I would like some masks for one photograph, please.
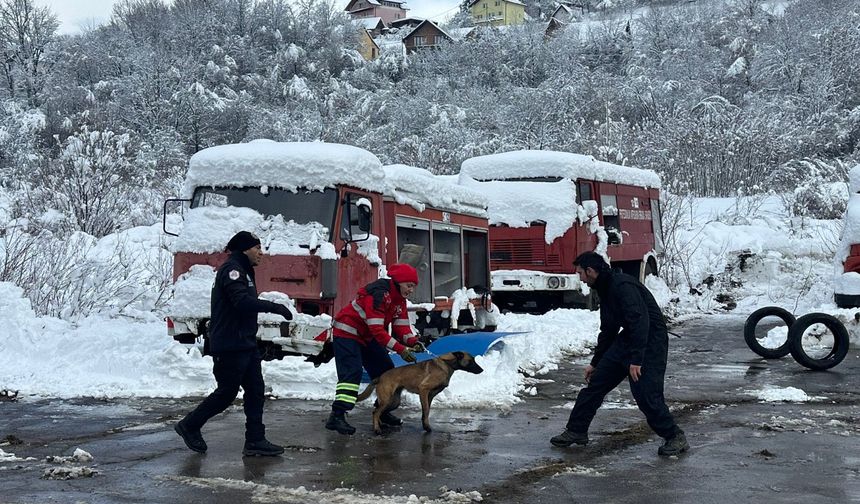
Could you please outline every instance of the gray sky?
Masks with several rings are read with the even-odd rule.
[[[60,33],[74,33],[80,31],[81,27],[96,24],[102,24],[108,21],[112,12],[112,7],[116,0],[35,0],[36,5],[49,6],[58,17],[61,23]],[[443,21],[448,17],[456,13],[460,0],[407,0],[410,16],[430,18],[435,21]],[[347,0],[339,0],[339,4],[346,5]]]

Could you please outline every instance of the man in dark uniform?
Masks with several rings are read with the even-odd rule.
[[[174,426],[190,450],[203,453],[208,449],[200,430],[209,419],[225,410],[237,397],[240,385],[244,391],[243,399],[246,424],[244,455],[275,456],[284,453],[284,448],[268,441],[265,437],[265,427],[262,421],[265,387],[261,369],[261,359],[256,340],[258,312],[268,312],[278,314],[290,321],[293,317],[287,306],[257,298],[254,268],[262,258],[261,242],[257,237],[247,231],[241,231],[231,238],[226,248],[231,254],[218,270],[212,290],[209,332],[210,353],[213,358],[213,371],[218,387],[194,410]]]
[[[573,261],[581,280],[597,291],[600,299],[600,333],[593,358],[585,370],[586,387],[579,392],[564,432],[552,438],[551,443],[556,446],[585,445],[588,441],[588,428],[605,396],[627,377],[633,396],[651,428],[666,440],[657,452],[664,456],[676,455],[688,450],[689,446],[684,433],[676,424],[664,401],[664,377],[667,364],[668,346],[667,328],[661,311],[649,290],[632,276],[613,271],[600,254],[586,251]]]

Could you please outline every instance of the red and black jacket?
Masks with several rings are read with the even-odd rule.
[[[360,289],[356,298],[335,316],[333,326],[333,337],[354,339],[364,345],[374,340],[382,346],[396,353],[404,351],[404,345],[412,347],[418,340],[412,330],[408,315],[406,301],[401,295],[394,281],[390,279],[380,279]],[[394,337],[386,329],[390,326]]]

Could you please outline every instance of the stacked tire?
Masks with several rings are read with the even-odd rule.
[[[744,335],[745,341],[751,350],[765,359],[778,359],[790,353],[796,362],[812,370],[824,370],[832,368],[842,362],[847,354],[849,346],[849,335],[844,325],[837,319],[829,314],[821,313],[811,313],[798,318],[783,308],[771,306],[762,308],[753,312],[748,318],[744,327]],[[766,317],[778,317],[788,326],[788,336],[785,342],[775,348],[764,347],[757,338],[755,330],[759,323]],[[822,324],[833,335],[833,344],[825,354],[812,356],[804,346],[804,339],[808,330],[816,324]]]

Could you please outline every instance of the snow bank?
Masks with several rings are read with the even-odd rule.
[[[346,145],[317,142],[308,143],[304,142],[287,143],[268,140],[256,140],[248,143],[223,145],[205,149],[192,156],[183,191],[183,198],[190,198],[197,187],[277,187],[294,191],[299,188],[318,190],[343,184],[378,192],[385,192],[387,187],[381,163],[377,157],[364,149]]]
[[[783,387],[767,386],[762,389],[748,392],[748,394],[753,396],[764,402],[807,402],[813,400],[813,398],[800,389],[793,387]]]
[[[201,357],[197,348],[177,344],[167,335],[165,321],[154,315],[131,318],[90,317],[73,324],[54,318],[36,317],[20,288],[0,282],[0,319],[6,328],[5,338],[0,339],[0,388],[19,390],[22,398],[31,395],[66,398],[84,396],[107,397],[155,396],[164,397],[202,396],[211,392],[215,385],[211,373],[211,359]],[[507,332],[528,331],[528,334],[510,336],[502,350],[477,358],[486,371],[478,376],[465,373],[454,373],[448,389],[437,397],[437,403],[452,407],[495,407],[513,404],[526,388],[520,369],[539,374],[555,369],[564,352],[582,355],[595,345],[599,322],[597,313],[581,310],[558,310],[542,316],[505,314],[499,317],[497,330]],[[283,360],[263,363],[266,380],[274,394],[284,398],[328,400],[332,398],[337,378],[334,361],[317,368],[298,357],[290,357]],[[405,402],[417,406],[417,397],[406,394]],[[206,282],[212,275],[201,270],[198,281]],[[372,407],[370,402],[360,407]]]
[[[583,179],[628,184],[658,189],[661,185],[659,176],[653,171],[621,166],[597,160],[591,156],[563,152],[531,150],[521,150],[466,159],[462,164],[460,173],[481,181],[547,177],[567,178],[572,180]]]

